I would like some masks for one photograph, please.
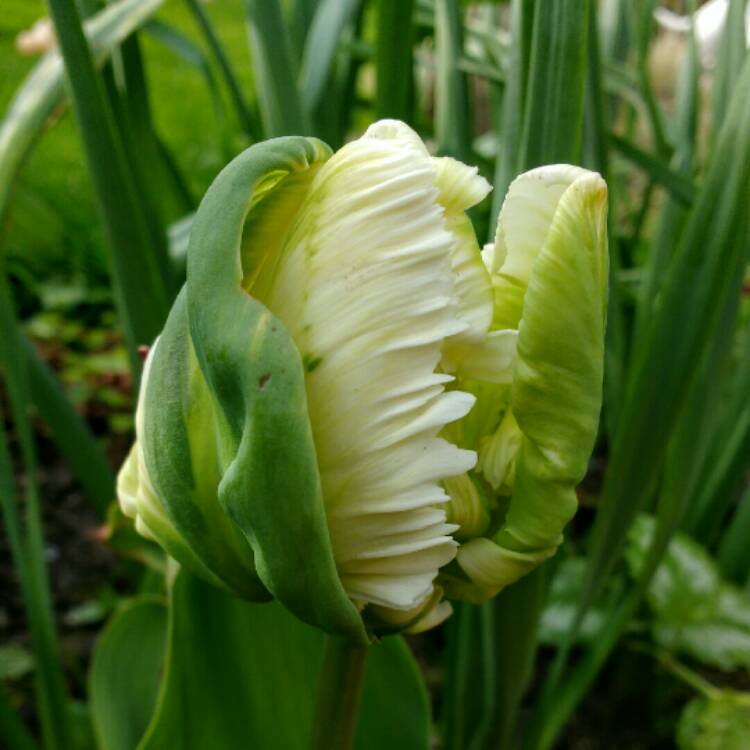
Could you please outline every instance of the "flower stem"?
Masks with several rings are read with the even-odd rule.
[[[368,648],[337,637],[327,636],[323,664],[319,680],[316,711],[313,728],[311,746],[312,750],[350,750],[353,746],[359,711]]]

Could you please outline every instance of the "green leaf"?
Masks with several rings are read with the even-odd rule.
[[[611,449],[608,471],[592,540],[593,546],[581,607],[582,612],[594,598],[618,558],[630,523],[647,499],[665,459],[668,441],[699,372],[697,365],[715,336],[729,297],[737,292],[737,281],[743,274],[750,245],[746,238],[746,213],[744,209],[750,187],[750,105],[747,99],[737,97],[723,128],[719,145],[698,195],[662,289],[659,307],[651,317],[642,343],[634,353],[616,437]],[[749,64],[743,72],[742,82],[750,82]]]
[[[713,99],[713,113],[714,133],[718,132],[718,125],[726,116],[747,55],[745,18],[746,4],[745,0],[728,0],[726,16],[721,33],[712,89]]]
[[[431,729],[429,697],[417,663],[403,637],[387,637],[379,644],[370,648],[359,720],[355,742],[355,750],[426,750],[430,747]]]
[[[661,646],[671,651],[684,653],[708,665],[727,670],[739,668],[750,669],[750,595],[739,588],[721,579],[717,565],[706,550],[686,535],[678,533],[672,539],[662,562],[655,574],[647,592],[647,600],[654,614],[652,630],[655,641]],[[626,558],[632,573],[638,576],[655,531],[655,522],[650,516],[640,516],[631,528]]]
[[[723,574],[729,579],[744,585],[750,578],[750,545],[748,541],[750,537],[750,488],[747,488],[739,501],[731,522],[723,535],[719,550],[719,563]]]
[[[0,740],[7,750],[41,750],[38,745],[20,717],[10,705],[5,691],[0,689]]]
[[[535,4],[535,10],[527,95],[525,102],[525,115],[517,171],[524,171],[536,166],[559,162],[576,163],[580,162],[580,153],[585,83],[589,0],[547,0]]]
[[[324,635],[318,630],[305,625],[285,611],[278,603],[252,604],[241,601],[182,572],[178,574],[172,589],[168,661],[157,713],[138,750],[162,750],[169,747],[184,750],[235,750],[241,746],[269,750],[302,750],[308,746],[315,702],[317,678],[322,662]],[[357,734],[356,750],[428,750],[429,709],[426,693],[414,662],[402,638],[390,637],[370,648],[364,691],[364,703]]]
[[[288,30],[284,22],[279,0],[246,0],[249,41],[254,74],[258,91],[265,138],[287,135],[304,135],[310,132],[309,124],[296,82],[296,75],[292,60]]]
[[[150,723],[156,704],[164,660],[167,631],[167,607],[162,600],[151,598],[140,598],[129,603],[112,618],[99,637],[93,655],[89,680],[90,709],[99,750],[134,750]]]
[[[240,122],[246,133],[255,139],[260,139],[260,130],[253,117],[247,104],[240,85],[223,47],[203,6],[202,0],[187,0],[187,4],[194,16],[218,65],[228,89]]]
[[[651,179],[665,187],[672,196],[684,206],[690,206],[695,198],[695,189],[690,179],[672,169],[656,157],[652,156],[623,138],[610,133],[610,140],[612,144],[621,154],[643,170]]]
[[[414,27],[414,0],[377,0],[377,30],[375,59],[377,86],[375,108],[377,118],[395,118],[411,124],[413,117],[414,66],[413,59]]]
[[[35,677],[36,708],[39,715],[43,739],[48,750],[65,750],[72,747],[69,706],[55,630],[55,623],[45,559],[37,460],[29,408],[27,361],[23,348],[22,339],[5,273],[2,254],[0,257],[0,338],[0,369],[20,450],[25,481],[24,517],[19,511],[15,472],[12,465],[5,428],[5,420],[0,414],[0,510],[22,596],[36,664]],[[8,728],[13,732],[15,722],[10,718]]]
[[[84,34],[76,7],[72,0],[49,0],[50,13],[55,25],[58,41],[70,82],[70,87],[86,155],[111,256],[116,299],[129,347],[131,366],[136,373],[140,371],[139,345],[151,343],[163,325],[170,302],[170,281],[166,276],[168,266],[166,250],[155,244],[144,208],[137,191],[135,178],[102,82],[95,69],[91,50]]]
[[[325,90],[326,83],[332,70],[338,43],[345,27],[352,22],[361,0],[323,0],[318,6],[310,29],[307,35],[300,70],[300,88],[303,105],[309,115],[315,111]]]
[[[458,68],[458,63],[463,54],[463,22],[461,6],[457,0],[435,0],[435,45],[436,67],[435,96],[435,134],[438,152],[452,156],[460,160],[467,160],[470,155],[471,125],[466,75]]]
[[[677,744],[680,750],[746,750],[750,737],[750,694],[727,690],[723,690],[706,697],[696,698],[687,705],[680,718],[677,731]]]
[[[534,0],[511,0],[511,45],[506,78],[507,82],[502,102],[499,135],[500,150],[495,165],[494,186],[490,226],[490,240],[494,239],[497,219],[508,188],[511,182],[518,174],[517,162],[524,123],[524,105],[532,37]]]

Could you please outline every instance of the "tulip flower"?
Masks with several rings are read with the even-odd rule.
[[[478,402],[469,417],[445,429],[455,444],[478,451],[476,472],[444,483],[452,499],[448,519],[460,525],[455,535],[462,540],[455,562],[440,574],[447,597],[477,602],[485,601],[554,554],[562,539],[562,530],[577,509],[575,487],[584,476],[597,431],[602,392],[608,268],[606,241],[606,185],[599,175],[566,164],[537,168],[518,177],[511,185],[499,216],[495,242],[482,252],[494,294],[492,321],[483,343],[467,347],[455,364],[456,387],[475,394]]]
[[[592,447],[600,401],[606,267],[604,221],[605,189],[600,177],[568,166],[530,172],[512,185],[493,247],[482,256],[466,210],[486,197],[490,187],[476,170],[452,159],[431,157],[418,136],[401,122],[382,121],[335,153],[313,138],[285,137],[253,146],[226,167],[204,197],[192,227],[186,284],[145,364],[136,418],[137,440],[118,478],[122,510],[179,562],[233,593],[256,601],[276,597],[300,619],[362,644],[376,634],[435,626],[451,612],[444,596],[474,599],[488,596],[552,553],[575,506],[574,490]]]

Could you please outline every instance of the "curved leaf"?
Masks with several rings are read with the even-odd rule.
[[[242,747],[270,750],[303,750],[308,747],[316,696],[317,677],[322,663],[324,637],[321,632],[300,622],[277,603],[252,604],[232,597],[182,571],[177,576],[172,589],[168,661],[157,713],[138,750],[162,750],[169,747],[184,750],[235,750]],[[388,637],[380,644],[371,647],[364,686],[363,706],[357,733],[356,750],[426,750],[429,746],[429,706],[425,689],[413,658],[401,637]]]
[[[89,681],[91,714],[99,750],[134,750],[150,722],[156,705],[167,634],[167,606],[159,599],[145,598],[134,602],[115,615],[100,636],[94,651]]]

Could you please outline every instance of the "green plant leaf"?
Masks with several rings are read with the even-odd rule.
[[[471,125],[466,74],[458,68],[458,63],[463,54],[463,24],[462,9],[458,0],[435,0],[435,45],[436,67],[435,98],[435,134],[439,153],[447,154],[461,160],[467,160],[470,156]]]
[[[323,94],[332,69],[339,40],[344,29],[353,20],[361,0],[324,0],[318,6],[310,29],[307,35],[300,70],[300,88],[303,105],[309,116],[314,112]]]
[[[0,414],[0,509],[14,567],[19,583],[35,658],[35,698],[44,741],[47,750],[66,750],[72,746],[69,705],[60,659],[46,563],[38,474],[38,466],[29,408],[27,361],[7,279],[2,255],[0,255],[0,335],[0,369],[20,450],[25,478],[24,515],[19,510],[16,479],[11,460],[5,428],[5,420]],[[9,719],[6,728],[17,735],[14,719]]]
[[[251,604],[232,597],[180,571],[172,587],[168,661],[157,713],[138,750],[162,750],[169,747],[184,750],[235,750],[241,746],[269,750],[302,750],[308,746],[316,694],[317,676],[322,663],[324,636],[319,630],[302,624],[277,603]],[[427,750],[429,743],[429,711],[426,693],[414,661],[402,639],[390,636],[370,649],[364,689],[363,707],[357,734],[356,750]]]
[[[112,618],[99,637],[93,655],[89,680],[90,709],[99,750],[134,750],[147,728],[155,709],[164,660],[167,631],[167,606],[161,599],[143,597],[132,601]]]
[[[528,85],[518,167],[519,172],[544,164],[559,162],[579,163],[582,127],[586,68],[589,0],[546,0],[535,5]]]
[[[651,318],[642,343],[634,353],[616,437],[610,451],[610,461],[592,538],[592,552],[580,608],[581,614],[593,600],[617,561],[631,521],[646,502],[665,459],[668,441],[699,373],[697,365],[716,335],[729,297],[738,292],[737,283],[743,274],[750,245],[747,241],[745,207],[750,186],[750,107],[747,100],[737,97],[724,124],[719,145],[697,197],[663,286],[659,307]],[[750,82],[750,64],[743,71],[742,82]]]
[[[38,745],[20,717],[11,706],[4,690],[0,690],[0,740],[7,750],[41,750]]]
[[[677,201],[684,206],[690,206],[695,198],[695,189],[690,179],[679,172],[672,169],[656,157],[652,156],[623,138],[610,133],[610,140],[613,146],[625,157],[645,172],[654,181],[664,186]]]
[[[230,63],[227,55],[217,35],[201,0],[186,0],[189,7],[195,18],[218,65],[228,89],[240,122],[246,133],[256,140],[260,138],[260,129],[253,116],[243,94],[238,80]]]
[[[171,294],[165,243],[155,243],[131,165],[126,158],[126,150],[102,81],[95,69],[91,49],[84,34],[76,7],[72,0],[49,0],[50,14],[54,22],[59,45],[64,61],[90,174],[92,179],[112,261],[112,276],[121,320],[129,347],[131,366],[135,373],[140,373],[139,345],[151,343],[161,328],[168,312]]]
[[[249,40],[254,74],[258,91],[265,138],[287,135],[304,135],[310,132],[309,124],[296,82],[296,72],[293,65],[290,43],[279,0],[246,0]]]
[[[696,698],[687,705],[680,718],[677,731],[677,744],[680,750],[746,750],[750,736],[750,694],[727,690],[723,690],[706,697]]]
[[[668,650],[686,654],[708,665],[727,670],[739,668],[750,669],[750,595],[739,588],[721,579],[716,563],[706,550],[686,535],[679,533],[672,538],[662,562],[655,573],[647,592],[647,600],[654,614],[652,634],[658,644]],[[648,516],[640,516],[632,526],[626,556],[631,572],[638,576],[655,532],[655,520]]]
[[[750,546],[747,541],[750,537],[750,487],[743,494],[739,501],[731,521],[726,531],[723,535],[719,549],[719,563],[723,574],[729,579],[741,584],[746,584],[750,576]]]
[[[411,124],[413,117],[413,104],[412,100],[414,88],[413,54],[414,28],[414,0],[377,0],[377,35],[375,59],[377,84],[375,107],[377,118],[396,118]]]

